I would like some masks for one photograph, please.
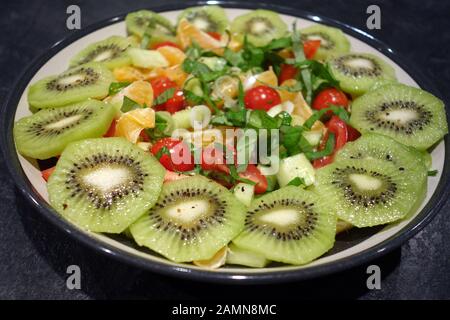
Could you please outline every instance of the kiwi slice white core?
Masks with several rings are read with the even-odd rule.
[[[48,130],[59,129],[63,129],[63,128],[71,126],[71,125],[76,123],[85,115],[79,114],[75,114],[75,115],[67,117],[68,118],[63,118],[55,122],[45,125],[44,128]]]
[[[374,63],[371,61],[367,59],[363,58],[354,58],[356,59],[351,59],[344,62],[346,65],[352,68],[358,68],[367,69],[371,70],[371,69],[375,68]]]
[[[357,186],[357,188],[363,191],[373,191],[378,189],[382,187],[383,183],[381,180],[375,177],[370,176],[362,174],[349,174],[349,179],[353,184]]]
[[[307,40],[319,40],[321,41],[320,45],[324,48],[331,49],[333,46],[333,42],[329,41],[328,37],[323,36],[319,34],[309,34],[305,36]]]
[[[202,217],[208,216],[211,211],[211,203],[204,199],[194,199],[189,201],[181,202],[176,203],[167,208],[166,215],[170,218],[185,225],[197,221]]]
[[[276,225],[280,227],[286,227],[290,225],[297,224],[299,221],[299,213],[296,209],[284,208],[286,209],[281,209],[263,214],[259,218],[260,222]]]
[[[254,36],[263,35],[267,33],[271,33],[274,27],[270,22],[265,19],[262,19],[258,17],[254,17],[256,18],[253,18],[247,22],[247,28],[251,34],[256,35]]]
[[[54,90],[58,91],[62,91],[76,87],[80,86],[82,87],[90,85],[96,81],[99,77],[99,74],[95,72],[92,68],[82,68],[77,69],[74,73],[70,72],[63,75],[47,83],[46,86],[47,90],[51,91]]]
[[[110,51],[104,51],[95,56],[92,61],[94,61],[99,62],[107,60],[113,57],[114,53]]]
[[[129,180],[132,175],[127,168],[119,166],[100,166],[102,167],[97,167],[85,173],[82,177],[83,182],[85,183],[88,188],[91,187],[102,193],[107,193],[119,188]]]
[[[380,119],[383,119],[388,121],[393,122],[404,124],[405,124],[413,120],[417,120],[419,117],[418,113],[414,110],[402,109],[404,110],[393,110],[388,112],[384,112],[379,115]]]

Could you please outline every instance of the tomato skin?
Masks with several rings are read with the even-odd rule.
[[[172,98],[168,99],[165,103],[155,106],[155,111],[167,111],[171,113],[177,112],[185,107],[186,103],[184,95],[182,90],[178,89],[175,82],[166,77],[161,77],[154,79],[150,82],[152,86],[153,90],[154,98],[156,98],[167,90],[173,88],[177,89],[176,90]]]
[[[208,171],[216,171],[224,173],[229,175],[230,171],[228,165],[232,165],[236,164],[237,160],[237,154],[235,148],[232,146],[226,145],[227,150],[225,154],[224,151],[217,148],[213,146],[209,146],[203,149],[202,152],[201,169]],[[226,156],[230,151],[233,157],[233,163],[228,163]]]
[[[328,131],[332,133],[334,133],[335,139],[335,143],[334,152],[335,152],[342,148],[348,140],[348,131],[346,123],[337,116],[335,115],[331,117],[331,118],[327,124]]]
[[[255,189],[254,189],[256,194],[260,194],[266,192],[267,188],[268,188],[268,184],[267,180],[265,176],[261,174],[260,170],[254,165],[252,164],[248,164],[247,167],[246,171],[239,173],[239,176],[246,179],[250,180],[256,183],[255,185]]]
[[[294,79],[296,76],[298,72],[298,68],[294,67],[293,65],[287,64],[281,64],[281,69],[279,77],[279,83],[281,84],[285,81],[290,79]]]
[[[347,96],[341,91],[335,88],[328,88],[323,90],[314,98],[312,106],[313,109],[318,110],[328,108],[330,104],[341,106],[347,109],[349,102]]]
[[[152,154],[156,156],[160,150],[164,147],[166,147],[171,155],[166,154],[162,154],[159,160],[162,165],[168,170],[173,171],[179,171],[181,172],[193,170],[195,166],[193,157],[189,149],[188,145],[180,140],[167,137],[159,140],[152,146],[151,150]],[[175,154],[184,160],[186,152],[190,154],[188,163],[180,163],[178,164],[174,163],[172,158]]]
[[[221,40],[221,34],[217,32],[214,32],[210,31],[212,32],[207,32],[207,34],[211,36],[213,38],[219,41]]]
[[[108,131],[102,136],[106,138],[107,137],[113,137],[115,136],[116,122],[117,122],[114,118],[108,130]]]
[[[244,100],[245,105],[248,109],[257,110],[262,110],[269,111],[272,107],[277,105],[281,103],[281,99],[279,93],[274,89],[267,86],[257,86],[250,89],[245,93]]]
[[[176,90],[173,97],[169,99],[164,103],[165,109],[167,111],[171,113],[174,113],[180,110],[185,108],[186,104],[185,98],[184,95],[183,90]]]
[[[152,46],[151,49],[154,50],[155,50],[161,47],[168,46],[174,47],[180,49],[181,51],[181,49],[176,43],[169,41],[165,41],[163,42],[157,43]]]
[[[42,171],[41,174],[42,176],[45,181],[49,181],[48,180],[56,168],[56,166],[52,167]]]
[[[168,89],[177,87],[176,83],[168,78],[169,77],[158,77],[158,78],[151,80],[150,83],[152,87],[153,91],[153,94],[155,98],[157,97]]]
[[[354,141],[360,137],[361,135],[361,133],[351,126],[349,125],[347,125],[348,135],[348,141]]]
[[[306,58],[308,59],[312,59],[319,48],[321,43],[321,41],[319,40],[306,40],[308,41],[304,41],[303,46],[304,44],[304,53]]]

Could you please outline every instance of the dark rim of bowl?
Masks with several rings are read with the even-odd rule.
[[[436,190],[430,200],[419,214],[407,225],[391,237],[372,247],[345,258],[305,269],[274,271],[269,269],[265,272],[255,273],[234,273],[193,269],[181,264],[176,266],[150,260],[131,254],[97,239],[79,230],[63,219],[39,196],[27,178],[19,162],[13,139],[12,131],[16,109],[20,98],[29,82],[36,72],[52,57],[59,51],[83,36],[104,27],[123,20],[126,13],[88,26],[56,43],[43,54],[34,60],[22,74],[14,85],[2,109],[1,148],[5,158],[6,165],[17,187],[27,200],[52,223],[60,228],[85,245],[101,253],[136,267],[157,273],[200,281],[223,283],[248,284],[277,283],[314,278],[357,266],[379,257],[398,247],[428,224],[442,207],[449,194],[449,185],[450,169],[447,165],[449,161],[450,142],[447,136],[445,140],[445,160],[443,172]],[[217,4],[226,8],[251,9],[259,8],[272,10],[285,14],[298,17],[336,27],[372,46],[391,59],[410,75],[414,75],[413,79],[418,83],[420,87],[438,96],[438,92],[430,81],[408,63],[404,62],[392,48],[363,31],[343,23],[305,11],[290,7],[248,1],[244,3],[232,1],[217,1]],[[190,6],[205,5],[206,1],[189,1],[182,4],[166,4],[159,6],[150,6],[146,8],[158,12],[183,9]],[[447,112],[447,121],[449,117]]]

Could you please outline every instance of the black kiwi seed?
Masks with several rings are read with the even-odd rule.
[[[394,100],[396,101],[385,102],[376,108],[376,110],[366,111],[365,116],[367,120],[372,122],[379,128],[383,128],[397,131],[401,131],[409,135],[413,134],[417,130],[423,130],[424,127],[430,124],[433,116],[430,111],[426,110],[424,106],[419,104],[414,101],[410,101]],[[404,123],[395,122],[380,118],[381,113],[382,114],[388,115],[390,110],[402,110],[400,109],[410,110],[414,110],[418,115],[416,119],[409,120],[408,122]]]
[[[397,187],[396,183],[392,181],[391,177],[382,174],[375,171],[368,171],[363,168],[357,168],[353,166],[348,166],[344,168],[336,168],[333,172],[333,179],[332,184],[336,185],[343,189],[345,198],[354,205],[358,205],[366,207],[370,207],[375,206],[381,203],[386,203],[395,197],[397,191]],[[368,193],[362,192],[354,188],[353,183],[347,178],[352,174],[364,174],[382,180],[383,183],[383,187],[375,193],[373,192]]]
[[[120,47],[115,44],[110,44],[106,45],[103,45],[99,46],[94,50],[87,55],[84,59],[79,62],[79,64],[82,64],[87,63],[92,61],[100,54],[104,52],[108,52],[108,50],[111,54],[109,58],[107,59],[112,59],[116,58],[122,54],[127,48],[128,47],[122,48]]]
[[[346,75],[356,77],[377,77],[381,76],[383,72],[381,66],[375,60],[365,56],[354,54],[352,55],[348,55],[342,56],[334,60],[334,65],[335,63],[336,68]],[[362,59],[370,61],[373,67],[369,69],[367,68],[357,68],[347,65],[347,62],[354,59]]]
[[[62,133],[66,130],[76,126],[92,117],[93,111],[89,109],[84,108],[73,110],[67,111],[63,111],[60,109],[56,108],[52,110],[56,112],[49,117],[44,120],[35,122],[31,124],[27,131],[29,133],[36,136],[40,136],[49,137],[58,135]],[[67,124],[65,126],[57,128],[47,128],[48,125],[55,123],[63,119],[71,117],[78,115],[82,115],[77,120]]]
[[[65,183],[67,189],[72,190],[71,197],[82,197],[86,198],[98,209],[110,209],[113,205],[115,201],[131,193],[135,194],[143,190],[144,180],[144,175],[138,163],[130,157],[126,156],[113,156],[106,154],[97,154],[87,157],[79,163],[73,163],[73,168],[69,172]],[[82,178],[85,173],[85,170],[93,170],[106,166],[110,166],[111,164],[115,164],[126,167],[129,171],[130,175],[126,182],[105,193],[101,193],[85,183]]]
[[[58,77],[47,83],[46,86],[47,90],[52,91],[64,91],[79,87],[83,87],[88,86],[96,82],[99,78],[99,74],[89,67],[85,68],[86,67],[82,67],[71,72],[66,72],[65,74]],[[68,77],[74,76],[75,75],[82,75],[83,79],[76,80],[72,83],[64,84],[60,83],[61,80]]]
[[[247,213],[246,219],[244,224],[246,229],[252,232],[257,231],[267,236],[272,236],[279,240],[287,241],[292,240],[299,240],[309,235],[314,231],[318,218],[317,213],[313,211],[314,203],[307,203],[304,201],[300,201],[292,199],[283,199],[279,200],[276,200],[269,204],[261,202],[259,206],[252,211]],[[279,208],[285,209],[287,207],[291,208],[297,211],[305,217],[301,224],[289,226],[290,227],[279,229],[273,225],[263,224],[258,221],[258,217],[265,214],[268,211],[273,211]]]

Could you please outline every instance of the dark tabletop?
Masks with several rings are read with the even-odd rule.
[[[300,283],[243,287],[211,285],[180,280],[143,272],[104,257],[82,246],[48,223],[28,205],[12,184],[1,160],[0,182],[0,299],[89,299],[122,298],[176,299],[237,298],[284,298],[288,299],[317,298],[405,299],[427,299],[450,298],[450,200],[430,224],[401,248],[374,262],[380,266],[382,273],[381,290],[367,290],[366,285],[366,265],[322,279]],[[450,3],[446,1],[374,1],[273,0],[269,2],[290,5],[338,20],[367,31],[397,50],[399,54],[415,64],[427,76],[433,80],[443,99],[450,105],[450,67],[448,58],[450,38]],[[0,20],[0,96],[2,101],[14,82],[32,59],[46,51],[48,47],[71,32],[66,27],[66,8],[72,4],[80,5],[82,26],[86,26],[103,19],[159,2],[154,0],[134,1],[127,0],[117,1],[54,1],[7,0],[1,1]],[[382,30],[370,31],[366,29],[366,8],[371,4],[377,4],[381,7]],[[69,290],[66,286],[66,267],[73,264],[79,265],[82,273],[81,290]]]

